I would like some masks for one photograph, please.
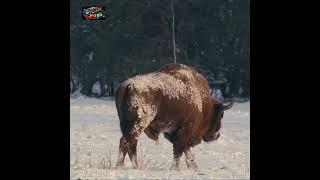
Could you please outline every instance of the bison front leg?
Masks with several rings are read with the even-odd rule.
[[[174,156],[173,163],[171,169],[172,170],[180,170],[179,166],[180,162],[180,159],[183,153],[185,148],[183,144],[183,139],[182,130],[180,129],[179,128],[176,132],[172,133],[166,133],[164,134],[166,139],[168,139],[173,145],[173,152]]]
[[[178,144],[174,143],[173,146],[173,151],[174,157],[171,169],[169,170],[175,170],[180,171],[180,166],[179,168],[180,160],[180,159],[183,153],[183,148],[179,145],[181,144]]]
[[[186,158],[186,162],[188,169],[192,169],[196,171],[197,169],[197,164],[195,163],[194,156],[191,151],[190,147],[189,147],[184,150],[184,151]]]

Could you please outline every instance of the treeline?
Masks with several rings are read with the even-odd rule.
[[[173,19],[171,6],[172,0],[117,0],[107,4],[101,1],[88,1],[82,2],[71,0],[70,49],[70,61],[71,93],[79,90],[84,94],[90,96],[113,96],[119,83],[130,77],[155,70],[164,64],[173,62],[172,23]],[[175,23],[175,38],[177,63],[181,63],[195,67],[208,78],[211,87],[221,89],[225,97],[235,96],[240,97],[249,97],[250,93],[250,20],[250,0],[173,0]],[[89,21],[81,20],[81,6],[102,5],[107,6],[108,16],[106,20],[98,21]],[[98,81],[101,89],[99,93],[93,93],[92,88]]]

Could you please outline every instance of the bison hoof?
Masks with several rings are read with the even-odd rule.
[[[188,169],[190,169],[196,171],[198,170],[197,164],[195,162],[191,162],[187,164]]]
[[[119,170],[123,169],[124,164],[123,166],[123,164],[118,164],[117,162],[115,169]]]
[[[180,168],[177,166],[173,165],[170,169],[172,171],[180,171]]]
[[[141,170],[143,169],[139,166],[135,166],[136,167],[132,167],[134,168],[132,169]]]
[[[159,140],[156,140],[155,144],[158,145],[160,145]]]

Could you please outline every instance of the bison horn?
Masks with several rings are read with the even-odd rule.
[[[225,105],[224,106],[224,110],[228,110],[229,109],[233,106],[234,102],[233,99],[229,104]]]

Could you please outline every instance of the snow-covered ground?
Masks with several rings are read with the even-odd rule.
[[[182,170],[179,172],[170,170],[173,158],[172,144],[170,143],[161,135],[158,143],[151,140],[144,133],[140,136],[138,144],[138,154],[146,165],[145,170],[134,170],[127,154],[123,171],[114,169],[117,160],[119,140],[121,136],[119,121],[113,99],[97,99],[80,96],[75,98],[70,98],[70,125],[71,129],[70,160],[70,169],[71,179],[250,179],[250,102],[242,103],[235,103],[231,110],[226,111],[223,119],[221,135],[219,139],[211,143],[207,143],[203,142],[192,149],[198,166],[198,171],[194,172],[186,168],[185,158],[183,154],[180,164]]]

